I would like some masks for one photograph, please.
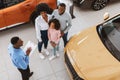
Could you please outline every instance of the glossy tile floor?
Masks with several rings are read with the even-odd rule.
[[[22,80],[21,77],[20,73],[17,70],[13,65],[10,59],[10,57],[7,50],[8,45],[10,41],[10,38],[14,36],[18,36],[22,39],[23,39],[24,42],[23,49],[28,40],[30,40],[35,43],[37,44],[37,43],[34,26],[30,23],[26,23],[26,24],[21,25],[13,28],[1,31],[0,32],[0,80]],[[30,68],[34,73],[30,80],[70,80],[69,76],[66,70],[64,63],[63,42],[61,38],[60,49],[60,57],[55,59],[51,61],[50,61],[47,59],[51,56],[45,56],[47,57],[43,60],[42,60],[39,58],[37,48],[34,52],[34,55],[33,53],[31,57],[30,55]],[[97,24],[103,22],[103,15],[105,12],[109,12],[111,16],[111,17],[119,13],[120,9],[119,7],[120,5],[120,1],[118,0],[119,1],[114,1],[109,3],[105,8],[99,11],[94,11],[88,7],[90,6],[88,4],[86,8],[86,4],[88,3],[83,3],[83,4],[80,9],[78,6],[75,6],[74,9],[74,13],[76,17],[76,18],[72,20],[72,23],[73,25],[69,32],[69,36],[68,38],[76,33],[85,29],[92,26]],[[51,54],[51,47],[49,44],[48,48]],[[66,1],[68,0],[64,0]]]

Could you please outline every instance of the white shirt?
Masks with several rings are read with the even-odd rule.
[[[49,26],[47,22],[45,21],[41,15],[39,15],[35,20],[35,25],[36,35],[37,39],[41,42],[42,41],[41,38],[41,32],[40,31],[48,30]],[[51,19],[49,14],[48,17],[48,21]]]

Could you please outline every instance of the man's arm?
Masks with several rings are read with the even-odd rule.
[[[67,18],[66,25],[66,29],[65,27],[64,33],[67,33],[71,27],[72,25],[71,20],[72,20],[70,15],[68,13],[66,17]]]
[[[28,63],[27,65],[28,61],[28,56],[25,56],[25,58],[21,57],[17,57],[19,58],[15,60],[17,61],[19,67],[24,70],[27,69]]]

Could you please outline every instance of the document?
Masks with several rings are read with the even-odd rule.
[[[31,41],[28,41],[23,50],[24,50],[25,54],[26,52],[26,50],[31,47],[32,50],[31,51],[29,55],[30,57],[32,55],[35,50],[37,46],[36,44]]]

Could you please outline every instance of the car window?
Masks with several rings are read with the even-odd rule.
[[[25,0],[0,0],[0,9],[3,9],[14,5],[24,1]]]
[[[117,16],[102,24],[98,26],[98,32],[101,38],[101,39],[107,48],[116,59],[120,61],[120,15],[118,16]]]

